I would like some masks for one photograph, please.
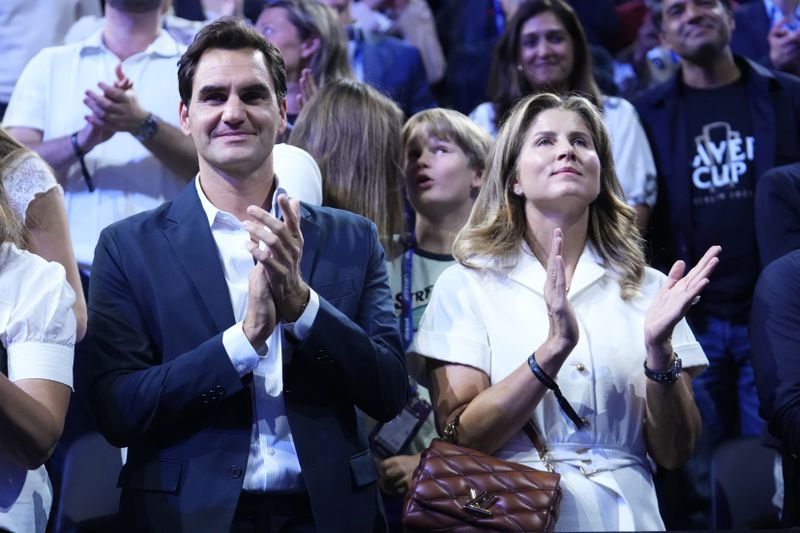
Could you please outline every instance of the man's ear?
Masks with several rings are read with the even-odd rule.
[[[320,38],[317,36],[312,36],[302,42],[300,48],[301,58],[306,59],[312,57],[322,46]]]
[[[191,130],[189,121],[188,110],[188,106],[181,101],[179,104],[179,111],[180,127],[182,132],[187,136],[191,136]]]
[[[281,102],[280,106],[279,123],[277,133],[279,137],[286,129],[287,125],[287,106],[286,97],[285,95]]]

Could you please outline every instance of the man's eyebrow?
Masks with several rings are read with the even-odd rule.
[[[218,92],[226,90],[223,86],[211,85],[201,87],[198,92],[198,96],[202,97]]]
[[[243,87],[240,92],[259,91],[269,94],[271,92],[269,87],[262,83],[256,83]]]

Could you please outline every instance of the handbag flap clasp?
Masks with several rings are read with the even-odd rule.
[[[496,497],[490,494],[485,490],[478,493],[474,488],[470,488],[470,495],[471,499],[462,506],[464,510],[487,517],[491,517],[493,513],[488,509],[496,502]]]

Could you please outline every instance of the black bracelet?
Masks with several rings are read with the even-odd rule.
[[[74,152],[80,164],[83,177],[86,185],[89,192],[93,192],[95,189],[92,178],[89,172],[84,159],[85,153],[81,149],[78,143],[77,137],[78,133],[74,132],[70,137],[71,144]]]
[[[532,372],[548,389],[552,390],[561,408],[570,419],[579,429],[589,424],[587,417],[580,417],[575,411],[568,401],[563,395],[559,387],[555,381],[545,373],[535,360],[535,352],[528,357],[528,365]]]

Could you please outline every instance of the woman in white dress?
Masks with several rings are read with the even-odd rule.
[[[458,263],[440,275],[412,346],[412,368],[421,368],[430,381],[432,398],[439,428],[460,412],[459,443],[509,460],[545,468],[522,429],[530,418],[548,446],[550,461],[562,477],[563,496],[557,530],[663,530],[647,456],[667,467],[676,467],[689,459],[701,425],[690,382],[708,363],[683,317],[718,262],[719,247],[713,247],[686,275],[684,262],[675,263],[668,277],[646,266],[632,211],[622,199],[607,134],[597,109],[585,98],[542,94],[523,98],[501,128],[487,166],[484,185],[465,228],[458,236],[453,250]],[[569,406],[559,404],[553,385],[558,385]]]
[[[589,46],[579,19],[568,3],[563,0],[524,0],[507,24],[494,52],[488,88],[489,101],[478,106],[469,117],[494,136],[507,113],[520,98],[533,93],[552,92],[563,95],[574,91],[585,96],[601,109],[610,140],[619,179],[627,202],[637,210],[637,224],[642,230],[646,229],[650,210],[656,203],[656,171],[651,149],[634,107],[626,100],[601,94],[592,73]]]
[[[0,345],[0,497],[0,530],[29,533],[45,531],[52,500],[52,490],[43,464],[54,448],[62,432],[72,384],[72,367],[76,329],[75,317],[71,307],[75,298],[74,292],[66,281],[64,268],[25,251],[24,229],[8,205],[3,188],[0,188]]]
[[[38,255],[49,261],[59,262],[65,269],[68,281],[76,293],[76,297],[73,307],[77,322],[77,340],[81,340],[85,333],[87,321],[87,309],[81,285],[80,277],[72,246],[62,189],[58,184],[52,171],[45,161],[32,151],[25,148],[0,128],[0,176],[7,200],[14,213],[23,224],[29,251]]]

